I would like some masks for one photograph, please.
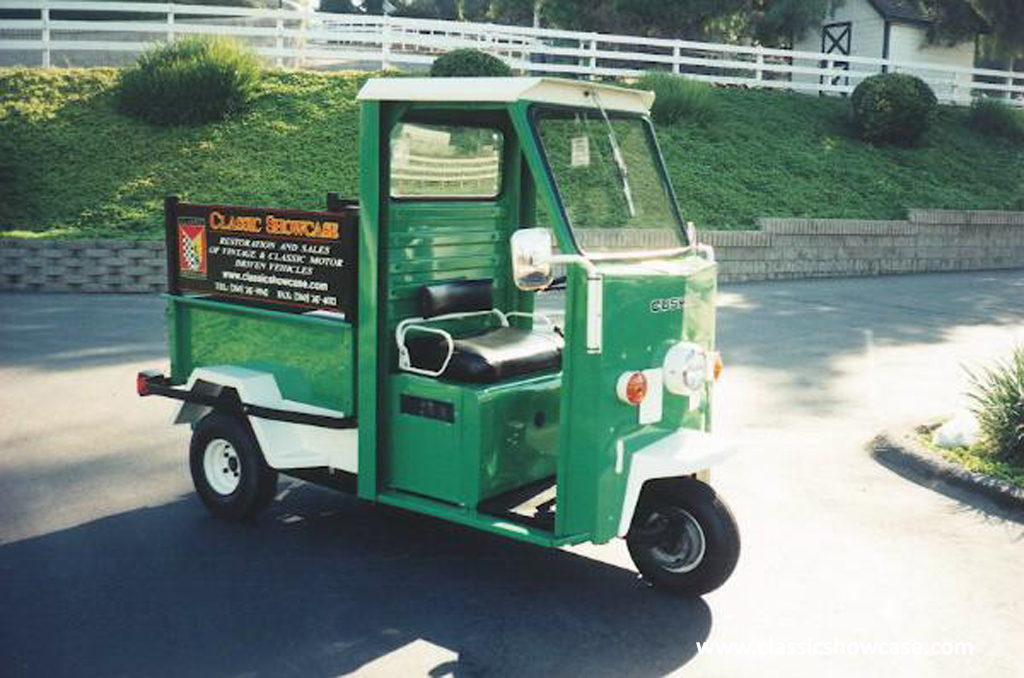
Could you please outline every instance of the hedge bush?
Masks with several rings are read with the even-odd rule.
[[[148,51],[142,55],[134,66],[121,73],[116,92],[118,107],[124,112],[156,125],[197,124],[221,119],[244,109],[253,99],[260,77],[260,65],[257,57],[237,42],[226,38],[197,36],[183,38]]]
[[[988,98],[979,98],[972,103],[968,118],[971,127],[987,135],[1001,137],[1017,142],[1024,142],[1024,113],[1014,110],[1007,105],[997,100]]]
[[[971,375],[971,390],[969,394],[975,405],[974,409],[986,447],[996,456],[1005,461],[1024,466],[1024,347],[1015,349],[1007,361],[998,363],[993,367]]]
[[[912,145],[918,142],[929,128],[935,116],[937,105],[937,99],[929,86],[917,76],[894,73],[886,73],[868,77],[856,87],[851,98],[854,125],[861,139],[877,143],[891,143],[901,145]]]
[[[496,57],[474,49],[458,49],[446,53],[436,58],[431,67],[430,72],[431,77],[507,77],[512,75],[512,70],[503,61]]]
[[[715,103],[713,90],[709,84],[666,73],[651,73],[643,77],[635,84],[635,88],[653,91],[656,97],[651,112],[654,119],[661,124],[670,124],[684,119],[692,122],[705,123],[713,118],[715,113]]]

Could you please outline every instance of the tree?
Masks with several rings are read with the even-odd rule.
[[[949,43],[971,38],[981,30],[983,37],[983,46],[989,57],[1024,58],[1024,0],[927,0],[927,5],[937,20],[931,38]]]
[[[459,2],[455,0],[415,0],[397,1],[393,0],[392,3],[396,8],[392,15],[400,17],[424,18],[450,20],[459,20]]]
[[[535,4],[539,10],[544,0],[490,0],[487,15],[488,20],[498,23],[513,25],[532,25],[534,16]]]
[[[790,46],[810,29],[823,23],[825,16],[845,1],[843,0],[753,0],[747,17],[750,35],[761,44],[776,46]]]
[[[319,11],[323,12],[352,14],[356,13],[360,13],[361,10],[352,4],[352,0],[321,0]]]
[[[459,15],[460,19],[466,21],[479,22],[488,21],[490,8],[492,3],[491,0],[459,0]]]
[[[544,26],[563,29],[639,35],[653,37],[734,41],[744,38],[752,38],[763,44],[788,45],[809,28],[821,22],[831,9],[842,4],[845,0],[664,0],[657,2],[637,0],[510,0],[490,0],[490,19],[497,22],[530,25],[536,6]]]
[[[811,26],[820,22],[828,11],[845,0],[662,0],[658,2],[643,0],[389,0],[388,5],[395,7],[393,15],[468,21],[487,21],[515,25],[531,25],[537,17],[543,26],[552,28],[670,38],[735,41],[744,38],[752,38],[764,44],[787,45]],[[322,10],[379,14],[384,0],[323,0]]]
[[[491,0],[387,0],[321,0],[320,11],[338,13],[354,13],[380,15],[386,11],[394,16],[470,21],[486,21],[490,10]]]
[[[659,37],[693,39],[705,39],[715,37],[735,23],[733,19],[749,4],[750,0],[663,0],[659,2],[647,2],[639,0],[547,0],[541,7],[541,15],[545,25],[565,29]]]

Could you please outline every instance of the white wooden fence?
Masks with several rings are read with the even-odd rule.
[[[124,64],[151,45],[189,34],[215,34],[236,37],[280,67],[367,69],[382,68],[425,69],[439,53],[466,46],[496,54],[520,73],[592,78],[633,78],[649,71],[667,71],[714,83],[839,94],[850,93],[863,77],[885,70],[914,73],[929,83],[941,101],[963,104],[980,95],[997,97],[1024,108],[1024,73],[760,47],[592,33],[502,25],[312,12],[291,0],[282,9],[257,9],[219,6],[50,0],[0,0],[0,65],[83,66]]]

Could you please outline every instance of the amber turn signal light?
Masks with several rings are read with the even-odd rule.
[[[617,385],[617,396],[624,402],[631,405],[639,405],[647,395],[648,385],[647,379],[642,372],[628,372],[622,374],[619,379]]]

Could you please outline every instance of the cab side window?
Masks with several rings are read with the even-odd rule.
[[[390,140],[391,159],[390,178],[390,195],[394,198],[471,198],[484,199],[497,197],[501,189],[501,158],[504,138],[497,129],[401,122],[394,127]]]

